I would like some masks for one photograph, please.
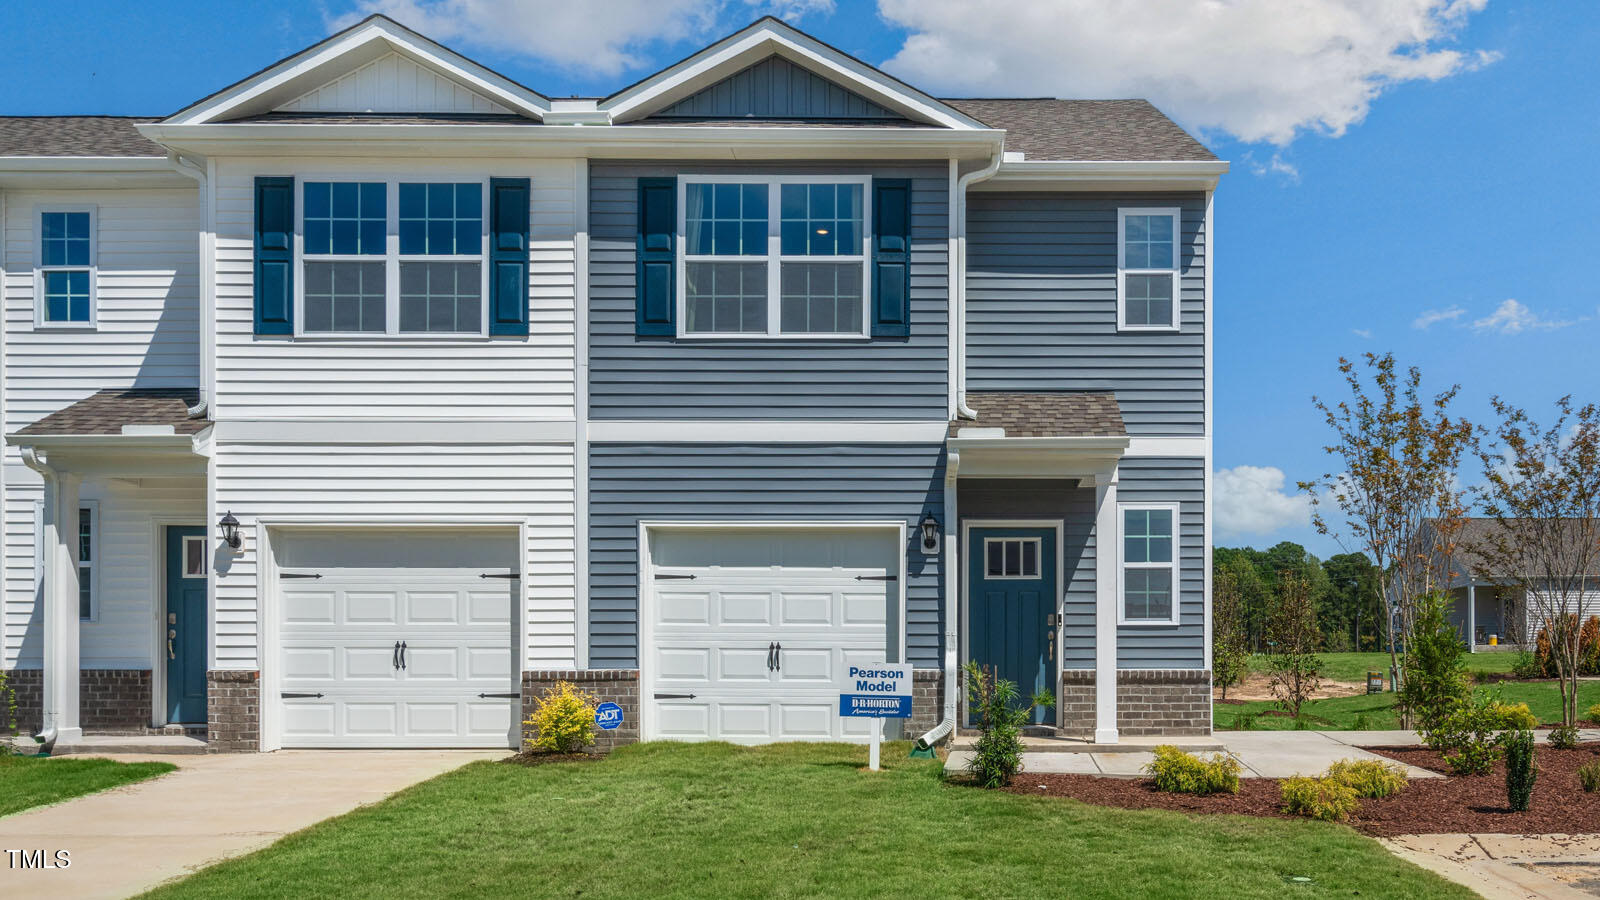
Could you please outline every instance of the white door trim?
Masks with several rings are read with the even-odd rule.
[[[961,552],[967,563],[957,579],[960,586],[961,627],[960,636],[961,651],[959,661],[963,667],[970,659],[970,569],[973,561],[970,557],[970,532],[971,528],[1050,528],[1055,534],[1056,585],[1054,607],[1056,615],[1060,616],[1064,611],[1064,519],[986,519],[975,518],[961,520]],[[1055,638],[1056,656],[1051,688],[1053,693],[1059,694],[1064,652],[1062,631],[1063,625],[1057,624]],[[958,705],[958,722],[964,719],[967,699],[960,697]],[[1056,721],[1060,727],[1060,700],[1057,696]]]
[[[639,587],[638,594],[636,660],[640,670],[639,684],[640,740],[650,740],[653,732],[652,684],[645,650],[654,640],[652,621],[654,594],[654,564],[651,558],[649,536],[652,531],[678,530],[683,531],[749,530],[762,531],[839,531],[846,530],[891,532],[896,537],[899,635],[898,642],[902,659],[907,655],[906,636],[907,563],[908,523],[904,520],[733,520],[681,521],[640,519],[637,526]]]

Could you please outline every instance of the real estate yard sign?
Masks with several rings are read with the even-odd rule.
[[[911,686],[912,676],[909,664],[885,664],[853,665],[847,666],[840,684],[840,716],[845,717],[868,717],[872,719],[872,735],[869,755],[871,771],[879,770],[881,744],[884,718],[910,718],[912,705]]]

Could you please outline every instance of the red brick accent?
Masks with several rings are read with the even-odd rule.
[[[82,669],[80,673],[79,701],[80,725],[85,731],[102,734],[144,734],[150,727],[152,702],[152,674],[150,670],[102,669]],[[7,672],[8,685],[16,692],[18,725],[22,732],[36,732],[42,728],[42,690],[43,672],[39,669],[20,669]]]
[[[622,745],[640,741],[639,673],[637,669],[526,670],[522,675],[522,718],[525,723],[531,717],[537,699],[560,681],[567,681],[605,702],[614,702],[623,709],[623,722],[614,730],[596,729],[596,742],[593,752],[604,754]],[[524,724],[523,735],[524,743],[536,735]]]
[[[208,752],[254,752],[260,750],[260,672],[253,670],[212,670],[207,673]]]
[[[943,719],[944,674],[942,669],[914,669],[912,689],[912,716],[905,720],[903,734],[906,739],[916,739],[937,725]]]
[[[1130,736],[1179,736],[1210,735],[1212,730],[1211,671],[1199,669],[1173,670],[1119,670],[1117,724],[1119,734]],[[1068,670],[1063,672],[1059,703],[1061,734],[1078,737],[1092,736],[1095,722],[1095,672],[1091,670]]]

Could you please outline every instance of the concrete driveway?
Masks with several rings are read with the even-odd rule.
[[[504,758],[512,751],[367,751],[347,750],[189,756],[115,755],[121,761],[152,760],[171,762],[180,768],[159,778],[0,818],[0,848],[71,852],[69,869],[12,869],[8,855],[0,852],[0,896],[56,896],[80,898],[124,898],[211,864],[264,847],[287,834],[382,799],[402,789],[477,760]]]

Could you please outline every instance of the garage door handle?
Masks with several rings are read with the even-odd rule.
[[[407,667],[406,653],[408,648],[406,642],[402,641],[399,646],[399,662],[401,670],[405,670]]]
[[[781,672],[781,642],[775,644],[774,665],[774,669]]]
[[[775,650],[775,645],[773,642],[769,642],[768,654],[766,662],[766,666],[770,672],[775,668],[774,656]]]
[[[392,667],[397,671],[400,667],[400,642],[396,640],[392,654]]]

